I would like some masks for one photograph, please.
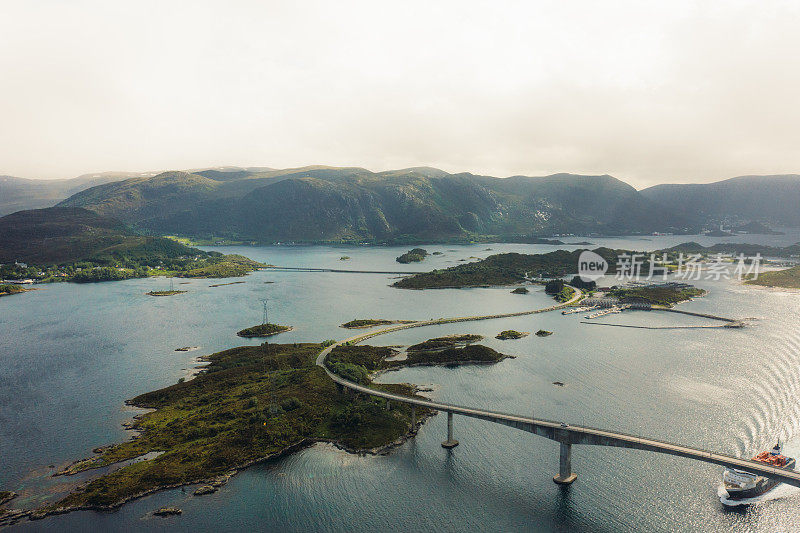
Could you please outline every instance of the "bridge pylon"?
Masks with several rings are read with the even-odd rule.
[[[456,447],[459,443],[459,441],[453,438],[453,413],[448,411],[447,416],[447,440],[441,443],[442,447],[449,449]]]
[[[552,478],[554,482],[561,485],[568,485],[575,481],[577,477],[577,474],[573,473],[571,467],[571,443],[568,441],[560,441],[559,472],[560,473]]]

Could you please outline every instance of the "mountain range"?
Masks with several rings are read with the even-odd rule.
[[[779,226],[800,227],[800,175],[790,174],[785,175],[743,176],[706,184],[666,184],[654,186],[640,191],[643,196],[663,207],[686,216],[692,216],[708,224],[734,224],[750,221],[760,221]]]
[[[800,175],[746,176],[709,184],[661,185],[639,191],[610,175],[557,174],[541,177],[517,176],[502,178],[465,173],[451,174],[435,168],[421,167],[375,173],[362,168],[312,166],[279,170],[262,167],[237,167],[136,174],[112,173],[88,175],[54,184],[16,178],[0,178],[0,212],[58,202],[59,207],[78,207],[120,220],[142,232],[272,242],[387,242],[524,238],[560,234],[642,234],[656,232],[695,233],[710,225],[756,222],[785,226],[800,226]]]

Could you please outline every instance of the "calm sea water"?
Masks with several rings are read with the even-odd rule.
[[[800,530],[800,490],[746,509],[724,509],[715,494],[722,468],[641,451],[575,446],[572,465],[579,479],[565,490],[551,482],[558,466],[557,443],[487,422],[455,417],[455,434],[462,444],[450,453],[439,446],[445,435],[445,416],[436,416],[425,425],[417,437],[384,457],[357,457],[322,444],[281,460],[247,469],[216,494],[195,498],[179,490],[164,491],[126,505],[112,513],[80,512],[16,525],[9,530],[59,531],[108,530],[264,530],[287,531],[479,530],[492,531],[770,531]],[[406,291],[391,288],[392,275],[315,273],[255,272],[236,285],[209,287],[218,281],[192,280],[179,287],[189,292],[170,298],[150,298],[143,293],[169,286],[165,278],[85,285],[53,284],[20,296],[0,298],[0,488],[22,492],[15,505],[29,508],[64,489],[64,478],[49,478],[55,467],[90,454],[93,447],[129,438],[120,424],[135,413],[123,407],[124,399],[174,383],[192,368],[194,357],[250,342],[234,336],[237,330],[261,320],[261,298],[269,299],[270,320],[297,328],[279,337],[281,342],[321,340],[349,335],[337,325],[353,318],[413,319],[533,309],[552,302],[538,289],[520,297],[503,288],[458,290]],[[710,295],[682,305],[682,309],[758,319],[745,329],[642,330],[580,324],[584,316],[556,313],[404,331],[375,339],[382,344],[408,344],[443,334],[475,332],[487,336],[486,344],[517,357],[490,367],[418,368],[385,374],[383,380],[433,386],[435,399],[634,433],[741,455],[759,451],[780,437],[800,453],[799,295],[723,282],[702,282]],[[278,265],[387,270],[427,270],[502,251],[549,252],[549,246],[496,244],[467,246],[426,246],[427,250],[444,252],[417,265],[400,265],[393,260],[405,247],[267,247],[219,248]],[[631,312],[604,318],[604,322],[645,325],[693,325],[705,322],[667,313]],[[690,240],[685,237],[592,240],[602,246],[651,250]],[[534,331],[543,327],[555,335],[500,342],[492,338],[503,329]],[[148,517],[149,512],[163,505],[182,507],[183,516],[165,519]],[[800,240],[794,233],[788,236],[737,238],[732,240],[788,244]],[[199,346],[196,352],[174,352],[181,346]],[[721,239],[695,238],[706,244]]]

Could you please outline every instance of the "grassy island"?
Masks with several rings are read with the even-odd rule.
[[[396,258],[397,262],[405,264],[413,262],[420,262],[424,260],[428,253],[425,249],[419,248],[414,248]]]
[[[406,277],[394,283],[393,287],[412,289],[480,287],[508,285],[521,283],[532,277],[558,277],[577,272],[578,258],[582,250],[571,251],[558,250],[543,254],[530,254],[508,253],[492,255],[482,260]],[[614,271],[618,252],[604,247],[593,250],[607,260],[610,273]]]
[[[510,340],[519,339],[528,336],[530,332],[520,332],[513,330],[504,330],[495,337],[496,339],[503,340]]]
[[[247,338],[256,337],[267,337],[294,329],[289,326],[280,325],[269,323],[264,324],[261,324],[244,329],[237,332],[238,336]]]
[[[800,266],[777,271],[761,272],[757,279],[750,279],[745,282],[746,284],[757,285],[768,287],[791,288],[796,289],[800,288]]]
[[[672,286],[646,286],[631,288],[616,288],[606,292],[608,296],[619,299],[621,303],[647,302],[654,305],[660,305],[670,307],[674,304],[689,300],[694,297],[705,295],[706,291],[690,285],[681,284],[677,284]]]
[[[133,440],[107,447],[96,458],[82,463],[82,469],[94,468],[158,451],[164,452],[155,458],[131,464],[94,480],[42,511],[53,513],[82,508],[102,509],[113,508],[128,500],[163,488],[211,480],[258,461],[276,457],[319,441],[329,441],[351,451],[371,451],[395,444],[411,431],[411,406],[393,403],[389,410],[384,399],[342,393],[314,361],[321,348],[321,344],[268,344],[235,348],[207,356],[207,370],[191,380],[141,395],[129,401],[130,405],[156,410],[136,418],[134,426],[142,434]],[[353,364],[368,364],[370,352],[384,349],[359,346],[360,352],[348,354]],[[414,387],[404,384],[373,385],[395,393],[411,395]],[[417,408],[417,420],[423,420],[429,413]]]
[[[472,334],[463,334],[459,335],[455,335],[433,338],[411,346],[406,349],[410,352],[415,351],[424,351],[448,348],[466,344],[474,343],[483,339],[482,335]]]
[[[0,284],[0,296],[4,296],[26,292],[31,289],[24,289],[21,285],[15,284]]]
[[[147,295],[154,296],[170,296],[179,294],[188,292],[184,290],[165,290],[163,291],[151,291],[146,293]]]
[[[452,347],[440,350],[420,351],[409,352],[405,360],[385,361],[386,368],[399,368],[409,366],[435,366],[439,365],[450,366],[469,364],[491,364],[499,362],[507,358],[513,358],[513,356],[503,354],[489,347],[482,345],[475,344],[462,347]]]
[[[379,372],[414,366],[451,366],[467,364],[491,364],[513,357],[501,353],[482,345],[471,345],[463,347],[451,347],[439,350],[408,352],[406,359],[398,360],[386,360],[397,353],[390,348],[355,345],[349,346],[342,345],[335,348],[328,357],[327,364],[332,371],[349,380],[357,383],[366,384],[370,383],[370,376]]]
[[[540,337],[550,336],[554,333],[551,331],[540,329],[535,334]]]
[[[527,288],[523,287],[518,287],[511,291],[512,294],[528,294],[529,292],[529,290]]]
[[[413,321],[396,320],[374,319],[355,319],[340,325],[340,327],[348,329],[359,329],[382,325],[388,325],[398,323],[409,323]]]

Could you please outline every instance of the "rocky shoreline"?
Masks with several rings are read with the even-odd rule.
[[[17,509],[0,509],[0,526],[15,524],[25,518],[34,521],[57,515],[66,514],[74,511],[87,510],[104,512],[116,510],[127,503],[164,490],[201,484],[192,494],[198,496],[215,492],[224,485],[235,475],[241,471],[254,465],[283,458],[319,443],[326,443],[348,453],[360,456],[375,455],[386,455],[415,436],[426,420],[437,413],[433,411],[419,415],[413,427],[403,435],[394,441],[378,447],[366,449],[350,447],[337,440],[331,439],[304,439],[281,450],[263,457],[234,466],[224,475],[207,478],[199,478],[186,482],[161,485],[148,490],[127,497],[120,501],[108,506],[96,505],[79,506],[47,507],[27,510]],[[78,472],[70,473],[62,472],[53,475],[72,475]],[[107,446],[96,448],[102,450],[108,447]],[[85,461],[85,459],[74,463]]]

